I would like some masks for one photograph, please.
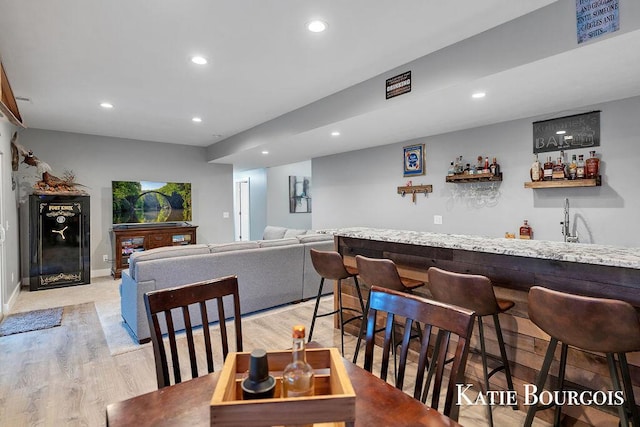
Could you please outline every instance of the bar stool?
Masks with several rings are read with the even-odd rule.
[[[356,262],[361,280],[370,288],[376,286],[403,292],[410,293],[415,289],[426,283],[413,279],[400,277],[396,265],[392,260],[386,259],[369,258],[360,255],[356,255]],[[353,359],[353,363],[356,363],[359,352],[360,345],[365,327],[365,323],[363,320],[358,336]],[[367,301],[367,308],[365,311],[367,314],[369,305]]]
[[[341,348],[342,354],[344,357],[344,325],[356,319],[361,319],[364,317],[365,309],[360,287],[357,278],[358,273],[357,269],[349,266],[345,266],[342,257],[338,252],[332,251],[319,251],[314,249],[310,249],[311,260],[315,270],[321,277],[313,315],[308,337],[308,341],[312,341],[312,336],[316,320],[315,318],[329,316],[338,313],[341,332]],[[319,305],[325,279],[333,280],[337,280],[338,304],[338,308],[330,312],[318,314]],[[349,307],[343,307],[342,300],[342,279],[353,278],[361,309],[360,311]],[[360,314],[350,318],[345,321],[343,314],[344,310],[352,311]]]
[[[551,337],[544,361],[536,383],[537,390],[543,389],[558,342],[562,343],[558,380],[558,390],[563,391],[568,345],[584,350],[606,354],[607,362],[615,391],[624,395],[624,404],[618,406],[620,421],[623,426],[627,426],[630,414],[633,427],[640,427],[640,418],[634,396],[626,353],[640,351],[640,321],[634,307],[623,301],[574,295],[535,286],[528,291],[529,319]],[[524,425],[530,427],[538,409],[537,405],[530,405]],[[562,405],[552,403],[539,409],[546,409],[555,405],[554,425],[559,426]],[[622,378],[622,388],[620,384],[620,374]],[[615,359],[616,354],[618,359],[618,366]]]
[[[512,301],[497,299],[491,282],[486,276],[450,272],[434,267],[430,267],[427,272],[428,276],[429,288],[434,299],[444,303],[460,306],[474,311],[477,319],[480,338],[481,356],[483,368],[485,393],[489,391],[489,378],[499,371],[504,370],[509,390],[514,391],[514,387],[498,315],[510,309],[516,304]],[[489,372],[488,371],[483,322],[483,316],[492,316],[494,321],[501,359],[501,365]],[[486,405],[489,424],[493,426],[492,410],[490,405]],[[512,407],[517,410],[517,403]]]

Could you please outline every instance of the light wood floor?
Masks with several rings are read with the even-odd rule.
[[[94,303],[107,301],[116,304],[118,282],[108,278],[101,278],[88,285],[34,292],[23,290],[11,312],[17,312],[49,307],[65,306],[62,326],[50,329],[0,337],[0,426],[105,426],[105,408],[109,404],[157,389],[152,351],[149,345],[121,354],[111,355]],[[290,347],[290,327],[296,323],[310,324],[313,305],[309,302],[286,309],[263,313],[243,319],[244,350],[249,351],[254,348],[281,349]],[[313,339],[323,345],[340,347],[340,331],[333,330],[330,318],[323,318],[318,321]],[[521,411],[513,411],[507,408],[494,408],[495,426],[520,426],[525,414]],[[469,426],[486,425],[483,407],[461,407],[460,423]],[[347,359],[353,354],[355,339],[347,335],[345,342]],[[323,304],[324,309],[331,308],[331,299],[324,299]],[[216,366],[220,367],[221,356]]]

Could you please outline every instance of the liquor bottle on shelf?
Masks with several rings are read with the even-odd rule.
[[[552,180],[553,176],[553,166],[554,166],[550,155],[549,157],[548,155],[547,160],[544,164],[543,168],[544,172],[544,180]]]
[[[490,166],[488,157],[485,157],[484,164],[484,166],[482,170],[482,173],[489,173],[490,171]]]
[[[586,178],[595,178],[598,176],[599,168],[599,160],[596,156],[596,151],[590,151],[590,157],[585,162],[585,172]]]
[[[533,232],[532,228],[528,225],[528,220],[524,220],[524,224],[520,227],[519,231],[519,235],[520,239],[533,239]]]
[[[537,155],[534,155],[534,161],[530,170],[530,175],[532,182],[535,182],[543,180],[544,175],[543,174],[543,170]]]
[[[574,154],[573,153],[571,162],[568,169],[569,171],[569,179],[571,180],[575,180],[577,176],[577,164],[576,155]]]
[[[305,343],[305,325],[295,325],[292,334],[293,339],[292,354],[292,362],[286,366],[283,372],[283,397],[314,396],[314,373],[313,368],[306,362]]]
[[[491,165],[490,164],[490,169],[491,173],[495,176],[500,175],[500,166],[497,162],[497,161],[496,157],[493,157],[493,161]]]
[[[469,163],[467,163],[466,166],[463,171],[463,174],[466,175],[470,174],[471,168]]]
[[[577,179],[581,179],[585,178],[585,167],[584,158],[582,154],[581,153],[578,157],[577,167],[576,172],[576,177]]]
[[[460,156],[456,158],[456,159],[454,167],[456,175],[457,174],[462,174],[463,172],[464,165],[463,162],[463,158],[464,157]]]
[[[562,159],[562,157],[558,157],[557,160],[556,164],[553,165],[552,172],[552,179],[555,180],[563,180],[565,177],[564,169],[564,165]]]
[[[455,175],[455,169],[454,162],[452,161],[448,170],[448,176],[452,176]]]

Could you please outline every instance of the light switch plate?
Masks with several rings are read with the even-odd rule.
[[[434,224],[442,225],[442,216],[440,215],[434,215]]]

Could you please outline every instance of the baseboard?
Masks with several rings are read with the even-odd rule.
[[[5,304],[3,304],[3,310],[2,308],[3,313],[7,313],[11,311],[11,309],[15,303],[19,294],[21,291],[21,282],[19,282],[12,293],[12,294],[9,298]]]
[[[91,270],[90,277],[92,278],[110,276],[111,274],[111,270],[109,269],[103,269],[99,270]]]

